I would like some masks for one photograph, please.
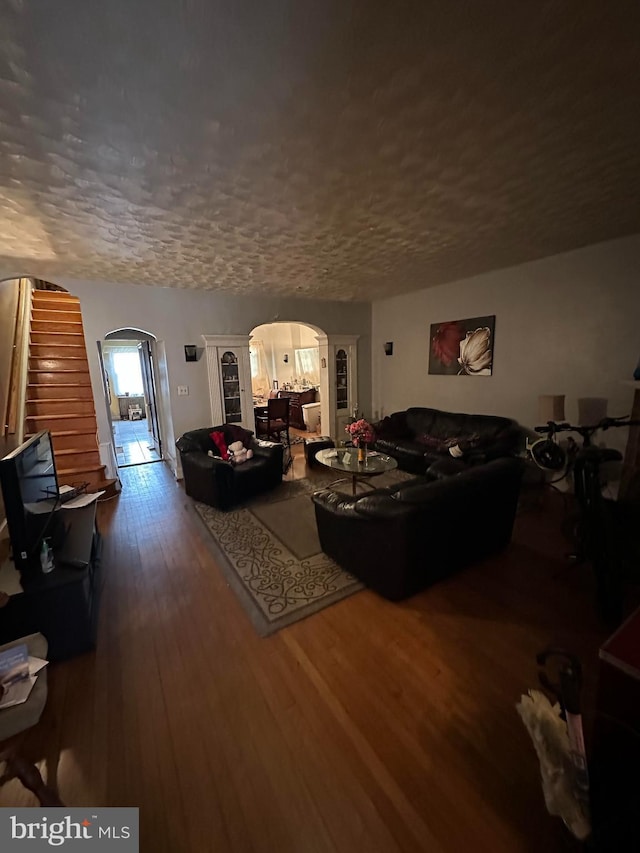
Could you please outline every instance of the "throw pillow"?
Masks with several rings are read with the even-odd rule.
[[[417,437],[417,440],[426,447],[431,450],[456,457],[462,456],[469,451],[479,446],[480,442],[480,436],[476,434],[442,438],[428,434],[424,434]]]
[[[426,433],[417,437],[417,441],[429,449],[438,452],[448,452],[448,446],[445,440],[435,436]]]
[[[223,460],[228,460],[229,456],[225,439],[223,432],[214,430],[210,434],[211,439],[219,450],[219,454]]]
[[[253,433],[237,424],[225,424],[224,429],[225,438],[228,446],[236,442],[240,441],[245,447],[249,447]]]
[[[463,456],[471,450],[478,447],[480,443],[480,436],[476,434],[450,438],[445,441],[450,455],[455,458],[459,458]]]

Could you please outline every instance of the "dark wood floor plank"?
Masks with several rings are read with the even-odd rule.
[[[61,798],[70,805],[139,805],[144,851],[343,853],[359,850],[380,853],[558,851],[569,849],[560,823],[545,813],[536,757],[514,707],[519,695],[536,682],[535,653],[553,640],[570,646],[585,662],[587,703],[594,695],[597,647],[606,634],[593,615],[590,579],[565,561],[560,533],[561,501],[535,506],[518,517],[515,541],[507,552],[458,574],[404,603],[392,604],[365,590],[268,638],[260,638],[220,570],[183,491],[162,464],[123,470],[123,495],[98,507],[104,539],[104,584],[97,651],[51,667],[49,701],[41,723],[25,736],[25,745],[46,773],[45,756],[55,766]],[[34,804],[31,796],[14,781],[0,789],[0,805]],[[309,475],[299,445],[287,480]]]

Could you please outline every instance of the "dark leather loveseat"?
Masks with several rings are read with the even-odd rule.
[[[410,473],[425,474],[434,463],[439,463],[441,472],[454,473],[499,457],[515,454],[525,442],[522,428],[514,421],[505,417],[448,412],[424,407],[413,407],[403,411],[396,412],[374,425],[376,438],[375,449],[395,458],[400,468]]]
[[[343,568],[357,577],[385,598],[397,600],[407,597],[438,580],[501,549],[510,541],[518,498],[523,462],[516,458],[501,458],[442,479],[416,478],[389,489],[380,489],[352,497],[326,489],[313,494],[318,532],[322,550]]]
[[[283,445],[274,443],[256,440],[252,433],[236,425],[225,424],[220,426],[193,430],[186,433],[175,443],[180,453],[186,494],[195,499],[221,510],[226,510],[248,498],[277,486],[282,481],[283,461]],[[239,465],[234,465],[220,457],[218,448],[210,436],[210,432],[222,430],[227,444],[241,440],[246,448],[253,450],[253,458]],[[207,455],[211,450],[216,456]]]

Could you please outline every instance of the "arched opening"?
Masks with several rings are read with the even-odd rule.
[[[112,435],[116,464],[120,468],[161,461],[163,457],[162,446],[167,414],[161,398],[159,376],[161,370],[159,362],[164,356],[164,350],[158,351],[158,341],[154,334],[143,329],[123,327],[108,332],[98,346],[104,384],[105,402]]]
[[[303,322],[273,322],[256,326],[250,333],[250,353],[252,392],[254,405],[258,408],[265,405],[268,398],[276,396],[288,396],[290,400],[290,414],[291,432],[294,443],[301,443],[305,434],[313,433],[320,434],[324,424],[328,424],[328,414],[322,410],[327,401],[323,399],[321,376],[322,364],[319,339],[325,335],[319,328]]]

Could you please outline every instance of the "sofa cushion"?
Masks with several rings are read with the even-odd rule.
[[[377,441],[386,437],[399,438],[413,438],[413,433],[407,424],[406,416],[406,412],[396,412],[374,425],[374,428]]]
[[[353,505],[357,514],[371,518],[389,518],[395,516],[402,517],[406,514],[407,510],[394,501],[393,497],[388,490],[379,490],[358,498]]]
[[[393,492],[393,499],[400,503],[407,504],[420,504],[429,499],[433,492],[433,479],[420,478],[403,484]]]
[[[242,442],[245,448],[249,448],[253,432],[252,432],[237,424],[225,424],[223,428],[226,444],[228,446],[238,441]]]

